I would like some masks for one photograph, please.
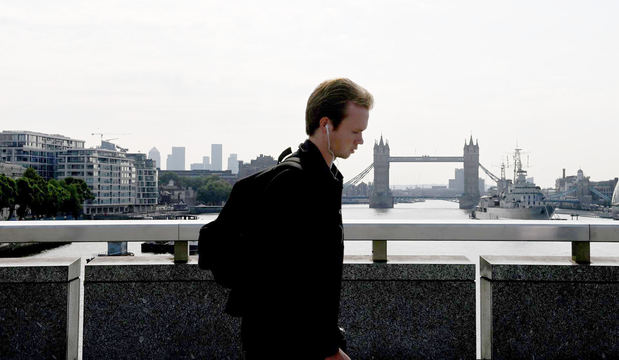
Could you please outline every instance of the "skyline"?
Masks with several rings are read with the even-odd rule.
[[[166,166],[165,170],[157,166],[161,170],[167,171],[186,170],[199,170],[230,171],[234,174],[238,174],[239,170],[239,161],[246,165],[264,155],[262,153],[254,158],[247,161],[237,160],[237,153],[229,153],[227,160],[227,167],[218,170],[212,169],[209,156],[202,156],[203,163],[192,163],[187,166],[187,161],[185,158],[185,147],[181,147],[173,146],[171,152],[167,157],[166,165],[170,165],[170,161],[172,161],[173,169]],[[424,188],[439,185],[452,189],[452,180],[456,185],[458,176],[462,176],[463,167],[453,167],[454,176],[434,183],[394,184],[390,184],[390,188],[395,189]],[[118,146],[117,151],[125,152],[129,155],[142,154],[146,158],[154,160],[157,165],[163,165],[156,161],[161,158],[161,154],[156,147],[152,147],[148,154],[132,152],[130,148]],[[489,177],[485,175],[484,171],[480,167],[479,171],[480,179],[480,192],[496,184],[490,179],[488,183],[484,184]],[[59,136],[65,139],[84,143],[83,139],[78,139],[67,137],[62,134],[48,134],[29,131],[28,133],[35,135],[52,136]],[[105,148],[109,145],[117,145],[112,142],[105,140],[102,146],[90,147],[92,149]],[[211,150],[217,148],[220,153],[224,144],[211,144]],[[361,180],[367,184],[371,184],[372,180],[371,171],[370,176],[366,176]],[[0,129],[0,134],[20,132],[21,131]],[[576,174],[565,173],[565,177],[575,177]],[[505,170],[507,179],[511,179],[509,171]],[[181,165],[182,161],[178,162],[181,158],[185,161],[185,165]],[[612,179],[604,179],[600,181],[614,180]],[[586,173],[584,177],[591,178]],[[533,177],[526,177],[532,181]],[[526,161],[523,161],[523,165],[526,165]],[[398,162],[394,162],[390,164],[395,164]],[[173,153],[176,149],[177,153]],[[515,178],[515,171],[513,175]],[[597,180],[593,178],[592,181]]]
[[[95,146],[100,139],[90,133],[123,134],[115,143],[146,154],[155,145],[165,160],[172,146],[186,146],[186,165],[200,162],[212,143],[224,144],[224,160],[231,153],[238,154],[238,160],[249,161],[261,153],[275,157],[288,146],[295,147],[304,140],[304,110],[308,95],[323,79],[346,76],[368,89],[376,98],[362,147],[350,158],[336,163],[348,180],[371,164],[373,143],[382,135],[390,143],[392,156],[461,156],[464,143],[471,135],[480,142],[480,163],[499,176],[501,162],[517,146],[529,153],[529,173],[540,187],[552,187],[564,168],[569,176],[581,168],[593,181],[607,180],[619,176],[615,157],[619,115],[619,49],[615,44],[619,34],[619,3],[610,0],[590,3],[541,1],[536,2],[454,1],[386,1],[376,5],[371,1],[294,3],[279,1],[222,3],[197,1],[144,3],[112,1],[102,4],[62,1],[51,4],[39,1],[0,4],[0,43],[5,50],[0,65],[0,116],[3,129],[57,133],[86,141],[87,146]],[[391,164],[392,185],[443,183],[453,175],[454,164]]]

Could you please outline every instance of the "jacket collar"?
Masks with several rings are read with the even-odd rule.
[[[343,182],[343,176],[334,164],[333,164],[330,170],[319,149],[309,139],[302,143],[299,147],[298,153],[301,160],[303,162],[303,166],[309,169],[320,176],[326,176],[339,183]]]

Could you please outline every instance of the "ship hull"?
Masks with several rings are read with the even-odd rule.
[[[517,208],[506,208],[496,207],[478,208],[475,213],[476,218],[489,219],[514,219],[537,220],[547,220],[551,218],[554,212],[554,206],[547,206],[545,207]]]

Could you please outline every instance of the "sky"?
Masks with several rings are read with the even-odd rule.
[[[619,1],[417,1],[413,0],[353,1],[114,1],[59,1],[0,0],[0,130],[26,130],[61,134],[86,141],[86,146],[97,146],[101,134],[131,151],[147,153],[154,146],[161,151],[163,163],[173,146],[186,146],[186,166],[210,155],[211,143],[223,143],[224,167],[229,153],[237,153],[239,160],[249,161],[261,154],[276,156],[289,145],[294,148],[305,139],[304,112],[308,96],[322,80],[346,76],[370,91],[376,99],[363,145],[348,159],[339,159],[336,164],[348,180],[372,163],[373,143],[382,136],[389,141],[392,156],[461,156],[465,139],[473,137],[480,145],[480,162],[499,176],[501,165],[516,147],[524,149],[523,162],[538,185],[551,188],[564,169],[571,176],[580,168],[595,181],[618,178],[617,143],[619,124]],[[418,164],[396,163],[391,165],[391,184],[446,184],[460,164]]]

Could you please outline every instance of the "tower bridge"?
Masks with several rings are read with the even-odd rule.
[[[463,163],[464,171],[464,193],[459,199],[459,204],[461,209],[469,209],[474,207],[478,202],[480,197],[479,188],[479,148],[478,143],[473,143],[472,135],[469,142],[465,142],[463,150],[463,156],[391,156],[388,142],[383,140],[381,135],[380,142],[375,142],[374,149],[374,163],[360,174],[351,180],[357,183],[373,166],[374,170],[374,188],[370,198],[370,208],[392,208],[394,203],[394,198],[391,192],[389,184],[389,175],[390,163],[403,162],[418,163],[459,162]]]

